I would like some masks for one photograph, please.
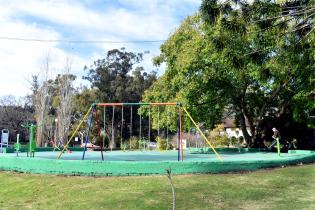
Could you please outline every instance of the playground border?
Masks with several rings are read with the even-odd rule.
[[[141,175],[156,175],[165,174],[167,169],[171,168],[172,174],[184,174],[207,173],[223,173],[232,172],[251,171],[264,168],[269,168],[300,164],[301,163],[310,163],[315,162],[315,151],[309,151],[295,150],[288,153],[299,154],[299,155],[288,158],[282,158],[270,160],[264,160],[232,161],[221,161],[217,160],[209,161],[189,161],[185,162],[171,161],[139,161],[135,162],[127,161],[118,161],[72,160],[58,160],[34,158],[27,158],[3,156],[0,159],[0,170],[39,174],[46,174],[84,176],[118,176]]]

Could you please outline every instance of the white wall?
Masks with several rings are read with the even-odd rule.
[[[226,128],[225,130],[229,138],[234,137],[239,138],[241,135],[243,138],[243,134],[241,129],[237,128]],[[251,134],[251,133],[249,129],[247,129],[247,131],[249,134],[250,136]]]

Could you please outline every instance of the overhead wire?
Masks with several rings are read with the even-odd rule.
[[[74,40],[56,39],[43,39],[27,38],[15,37],[1,36],[0,39],[1,40],[17,41],[34,42],[50,42],[48,43],[57,42],[68,43],[77,44],[96,43],[110,43],[114,44],[123,43],[158,43],[167,41],[165,40],[124,40],[120,41],[104,40]]]

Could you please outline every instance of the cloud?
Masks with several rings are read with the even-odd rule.
[[[0,52],[0,70],[1,74],[0,81],[0,95],[5,95],[10,94],[20,96],[26,95],[29,91],[31,75],[35,75],[40,74],[42,63],[48,54],[51,59],[50,63],[52,70],[56,74],[62,70],[66,58],[71,57],[74,63],[73,68],[74,72],[77,74],[81,71],[85,63],[90,62],[75,54],[68,53],[58,47],[58,43],[51,43],[29,42],[0,40],[1,49]],[[21,37],[29,37],[41,39],[61,39],[61,34],[53,30],[43,28],[39,28],[36,24],[28,24],[18,21],[4,22],[0,21],[2,28],[0,32],[0,36],[8,36],[14,37],[17,35]]]
[[[133,40],[155,40],[166,39],[169,35],[179,24],[184,17],[197,11],[201,0],[120,0],[116,1],[88,0],[83,1],[67,0],[52,0],[48,1],[34,0],[12,0],[8,1],[0,1],[0,37],[17,37],[37,39],[87,40],[110,40],[114,41]],[[67,56],[73,59],[73,71],[80,79],[83,74],[82,70],[84,65],[91,65],[94,60],[104,57],[107,50],[124,47],[129,51],[141,52],[149,50],[151,54],[145,55],[143,64],[149,71],[156,68],[152,66],[151,58],[159,54],[159,43],[144,44],[134,43],[111,44],[107,43],[99,44],[71,44],[12,41],[0,40],[0,70],[2,75],[0,79],[0,95],[12,94],[19,96],[25,95],[28,91],[29,84],[27,80],[34,74],[38,73],[45,55],[49,52],[51,59],[51,66],[57,73],[63,66]]]
[[[37,71],[36,67],[39,62],[39,58],[42,56],[43,52],[50,48],[56,48],[50,44],[44,45],[41,43],[17,42],[13,42],[5,40],[0,40],[1,49],[0,52],[0,68],[1,72],[0,87],[0,95],[10,94],[17,95],[22,95],[26,93],[26,86],[28,85],[26,79],[29,76],[33,74]],[[0,32],[0,36],[14,36],[18,35],[22,37],[26,37],[31,36],[35,38],[39,38],[46,37],[59,38],[60,35],[54,31],[39,28],[34,24],[26,24],[22,22],[18,21],[7,21],[2,18],[0,22],[2,28]]]
[[[178,23],[177,15],[186,15],[191,14],[191,10],[193,5],[195,10],[199,5],[198,0],[119,0],[118,5],[106,3],[100,10],[97,5],[89,4],[85,4],[79,1],[68,0],[60,1],[50,1],[28,0],[25,4],[21,4],[19,0],[11,0],[9,4],[9,8],[15,11],[19,14],[38,18],[60,26],[64,26],[64,30],[84,31],[84,34],[92,38],[99,37],[113,36],[118,40],[121,38],[141,39],[145,38],[158,39],[166,38],[170,31],[175,28]]]

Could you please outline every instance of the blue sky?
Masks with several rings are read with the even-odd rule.
[[[0,0],[0,37],[11,37],[33,39],[60,40],[101,40],[116,41],[139,40],[165,40],[179,25],[184,18],[197,12],[202,0],[84,0],[80,1],[70,0]],[[79,79],[83,74],[83,67],[91,65],[94,60],[103,58],[106,52],[111,49],[125,47],[127,51],[143,52],[149,50],[150,54],[145,55],[143,64],[147,71],[158,70],[161,75],[164,69],[153,67],[151,61],[153,57],[159,54],[159,47],[161,43],[118,43],[78,44],[59,42],[37,42],[11,41],[0,38],[0,67],[1,71],[0,84],[0,96],[6,95],[25,96],[29,91],[31,75],[38,74],[43,70],[43,64],[46,58],[49,58],[49,64],[51,71],[50,77],[62,72],[67,59],[71,60],[72,73],[78,75]],[[78,80],[77,85],[83,81]]]

